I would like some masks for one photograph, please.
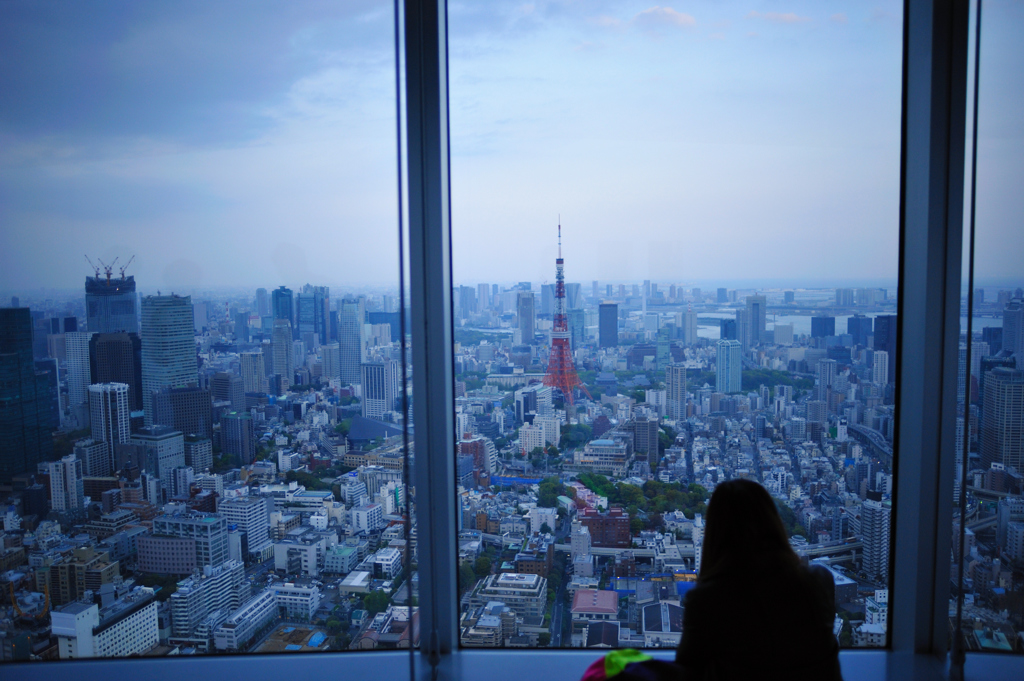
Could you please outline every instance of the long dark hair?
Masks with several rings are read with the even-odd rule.
[[[744,479],[735,479],[717,485],[707,508],[699,581],[705,581],[731,569],[746,564],[752,557],[770,552],[796,567],[800,561],[791,548],[785,528],[770,494],[758,483]]]

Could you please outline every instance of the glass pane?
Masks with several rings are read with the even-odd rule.
[[[1019,115],[1024,93],[1018,76],[1024,65],[1024,48],[1017,39],[1024,24],[1024,8],[1014,3],[985,2],[982,9],[979,65],[973,294],[968,305],[969,279],[964,277],[958,383],[957,448],[951,577],[950,630],[968,652],[1024,652],[1024,617],[1024,377],[1024,271],[1019,254],[1024,252],[1024,233],[1020,228],[1024,202],[1017,188],[1024,173],[1024,126]],[[965,276],[970,253],[965,246]]]
[[[449,3],[453,245],[460,541],[461,632],[463,646],[676,646],[687,593],[698,579],[706,504],[717,483],[736,478],[751,478],[770,490],[798,555],[829,567],[836,587],[834,632],[844,646],[885,646],[891,509],[899,207],[902,5],[796,2],[784,14],[730,2],[670,8],[641,3]]]
[[[0,249],[4,254],[0,277],[0,496],[5,510],[1,552],[4,660],[243,652],[336,651],[410,647],[409,551],[399,253],[394,3],[383,0],[335,3],[7,3],[0,7],[0,137]]]

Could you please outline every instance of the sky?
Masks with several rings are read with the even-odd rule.
[[[901,2],[677,2],[670,5],[592,0],[449,2],[453,268],[456,283],[552,281],[559,219],[569,281],[662,281],[668,283],[805,281],[812,284],[892,282],[897,270],[902,11]],[[218,286],[391,285],[397,283],[398,243],[394,17],[391,2],[176,2],[2,3],[0,12],[0,289],[79,288],[91,270],[84,257],[128,261],[141,290],[193,290]],[[1023,2],[986,2],[979,125],[978,276],[1022,278],[1024,123],[1020,120]]]

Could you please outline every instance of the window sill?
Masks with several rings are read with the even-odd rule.
[[[409,677],[409,657],[407,651],[385,652],[219,656],[201,656],[171,660],[163,658],[139,658],[124,660],[80,660],[60,662],[7,663],[2,665],[5,681],[39,681],[52,678],[56,673],[73,677],[78,681],[107,681],[111,678],[129,675],[149,681],[179,681],[184,677],[198,681],[234,678],[256,681],[292,678],[320,678],[327,674],[341,674],[346,678],[371,678],[375,681],[406,681]],[[509,651],[463,650],[443,664],[444,678],[521,681],[525,678],[578,680],[588,665],[602,654],[596,650]],[[929,656],[896,654],[885,651],[844,651],[839,655],[845,681],[873,681],[889,679],[896,681],[941,681],[949,678],[945,664]],[[965,681],[1015,681],[1024,678],[1024,655],[973,654],[967,658]],[[429,679],[425,666],[418,661],[421,678]],[[670,652],[657,657],[671,658]]]

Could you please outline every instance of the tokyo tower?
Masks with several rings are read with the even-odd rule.
[[[575,369],[571,351],[566,308],[564,274],[564,262],[561,251],[561,230],[559,222],[558,231],[558,257],[556,262],[555,307],[550,356],[547,371],[544,377],[543,385],[560,389],[568,405],[572,405],[574,388],[579,387],[590,399],[590,394],[580,380]]]

